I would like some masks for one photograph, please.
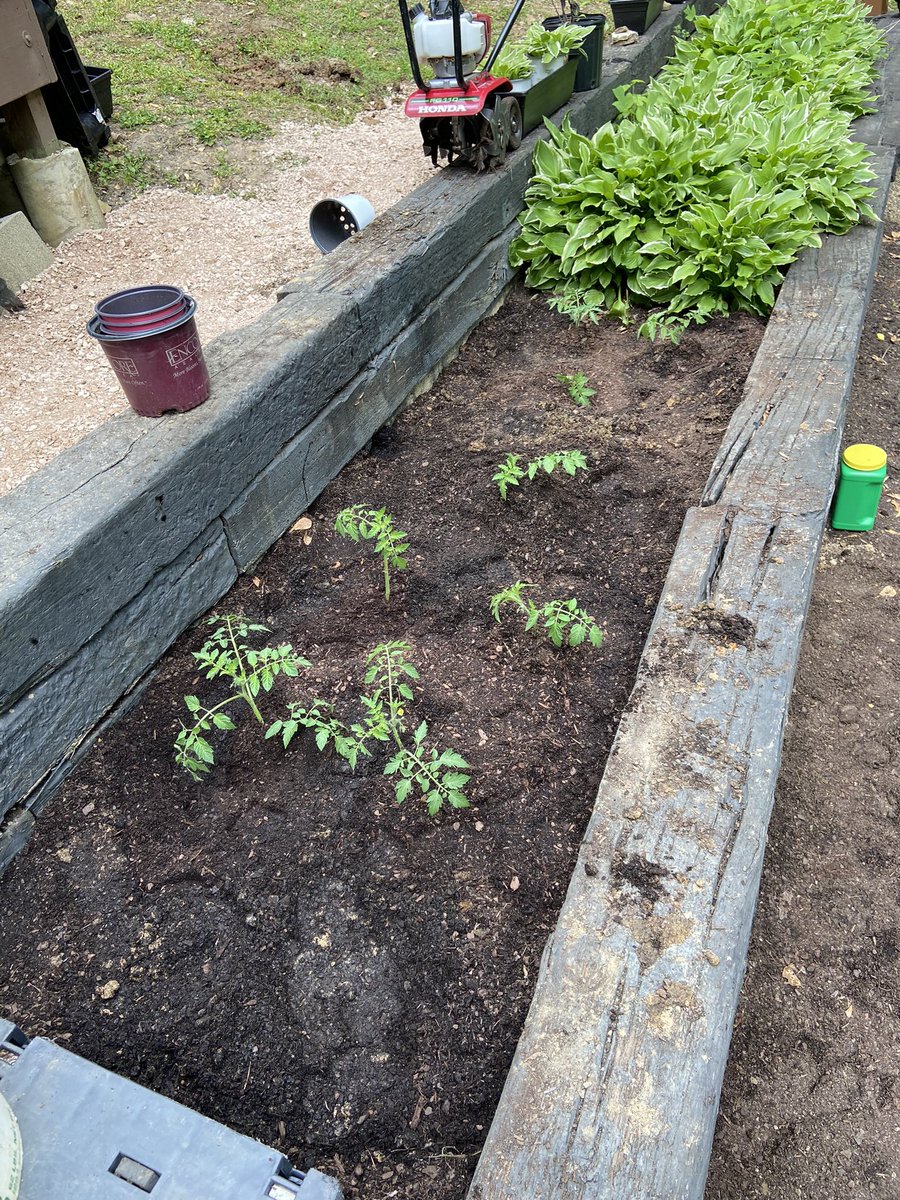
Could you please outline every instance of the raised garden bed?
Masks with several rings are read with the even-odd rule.
[[[210,782],[197,786],[173,765],[172,748],[185,692],[200,690],[189,654],[204,636],[196,628],[177,643],[140,705],[105,735],[47,809],[29,848],[4,879],[0,905],[10,971],[0,986],[0,1010],[32,1032],[64,1037],[70,1048],[340,1176],[349,1195],[378,1200],[399,1196],[462,1200],[530,1003],[543,944],[551,933],[687,505],[696,502],[760,338],[763,323],[744,316],[689,332],[678,347],[652,347],[610,322],[581,331],[517,288],[497,315],[482,325],[438,382],[347,467],[314,505],[311,544],[289,532],[217,608],[262,620],[315,664],[279,695],[311,689],[348,704],[358,693],[365,649],[387,638],[407,638],[422,675],[416,714],[473,763],[472,810],[432,822],[412,799],[399,811],[377,764],[352,775],[303,739],[286,754],[245,723],[221,741]],[[520,576],[579,599],[607,631],[602,650],[557,651],[513,625],[494,625],[487,608],[490,594]],[[360,501],[385,505],[411,537],[410,567],[385,607],[376,561],[332,532],[336,511]],[[502,504],[489,477],[509,450],[533,454],[576,446],[589,457],[588,476],[524,484]],[[577,408],[553,376],[582,370],[598,390],[590,408]]]

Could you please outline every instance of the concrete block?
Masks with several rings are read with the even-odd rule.
[[[22,212],[16,212],[0,219],[0,275],[12,292],[18,292],[24,283],[38,276],[53,263],[52,253]]]

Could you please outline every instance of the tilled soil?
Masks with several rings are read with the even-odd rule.
[[[870,534],[828,531],[818,571],[790,716],[749,961],[725,1084],[706,1200],[864,1200],[896,1200],[900,1195],[900,765],[900,496],[895,465],[900,461],[896,379],[900,365],[900,223],[887,230],[857,366],[845,442],[873,442],[887,449],[889,469],[876,527]],[[891,195],[895,222],[900,216],[900,188]]]
[[[396,808],[380,755],[351,772],[302,735],[286,753],[240,713],[238,731],[216,737],[217,763],[207,783],[194,784],[172,761],[185,692],[219,700],[223,693],[197,677],[191,658],[204,633],[196,627],[169,654],[141,703],[105,736],[46,810],[27,852],[0,883],[0,919],[10,975],[0,985],[0,1012],[72,1049],[340,1177],[350,1198],[461,1200],[483,1141],[528,1007],[544,942],[552,929],[687,505],[695,502],[761,336],[762,322],[742,316],[687,333],[679,347],[651,347],[611,322],[580,330],[517,288],[498,314],[482,324],[438,382],[347,467],[313,507],[310,544],[300,530],[288,534],[218,607],[268,624],[273,642],[289,641],[314,665],[266,698],[266,717],[278,715],[289,698],[328,698],[343,716],[357,717],[365,654],[374,643],[404,638],[421,673],[409,721],[427,720],[432,738],[463,753],[472,762],[471,809],[430,820],[417,800]],[[487,609],[491,594],[518,578],[530,580],[541,598],[575,596],[606,630],[603,648],[557,650],[509,618],[498,626]],[[380,591],[380,567],[367,549],[336,537],[335,513],[353,502],[386,507],[410,537],[409,570],[395,575],[390,606]],[[490,477],[508,451],[532,457],[575,447],[584,451],[590,467],[584,476],[527,481],[501,503]],[[590,408],[578,408],[553,376],[582,370],[598,391]]]

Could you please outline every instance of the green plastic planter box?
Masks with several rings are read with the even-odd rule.
[[[575,93],[596,89],[601,83],[605,16],[601,14],[582,14],[573,24],[591,29],[581,46],[572,51],[570,57],[575,59],[578,63],[573,89]],[[545,19],[542,23],[544,28],[550,30],[559,28],[565,21],[563,17],[555,16]]]
[[[544,117],[550,115],[569,101],[572,95],[578,64],[577,59],[569,58],[558,69],[534,82],[529,79],[513,81],[511,94],[516,97],[522,110],[524,135],[528,133],[542,123]]]

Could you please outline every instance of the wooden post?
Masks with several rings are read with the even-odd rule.
[[[60,145],[40,90],[36,90],[3,106],[1,111],[5,120],[7,137],[13,150],[22,157],[46,157],[56,152]]]

